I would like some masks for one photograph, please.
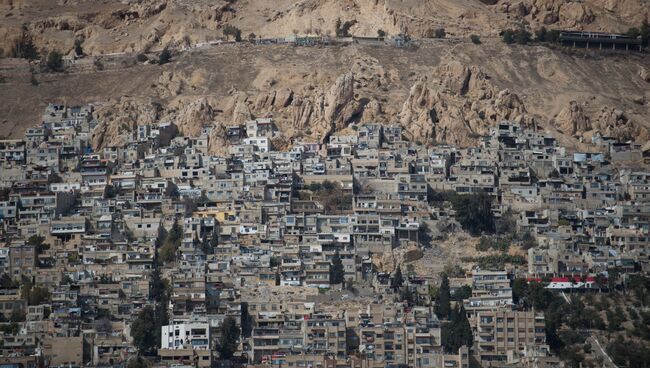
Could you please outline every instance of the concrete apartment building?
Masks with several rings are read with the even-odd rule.
[[[492,362],[503,362],[507,361],[508,356],[518,352],[522,352],[526,348],[530,349],[534,347],[548,349],[545,345],[546,341],[544,316],[534,312],[487,310],[477,312],[476,322],[474,327],[475,333],[475,348],[477,356],[483,361]]]

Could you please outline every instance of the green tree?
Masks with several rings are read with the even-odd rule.
[[[386,36],[386,32],[382,29],[379,29],[377,32],[377,37],[380,38],[384,38]]]
[[[154,308],[150,306],[145,306],[138,314],[136,318],[131,325],[131,335],[133,338],[135,346],[139,349],[139,351],[145,354],[154,354],[159,345],[161,333],[157,325],[155,318],[155,312]]]
[[[457,353],[459,348],[464,345],[470,347],[473,345],[473,334],[464,307],[458,305],[451,311],[450,320],[443,324],[442,333],[442,345],[446,352],[453,353]]]
[[[236,322],[235,318],[228,316],[230,317],[226,317],[221,327],[221,338],[219,342],[218,350],[220,354],[220,359],[228,359],[232,358],[233,354],[237,351],[240,334],[240,329]]]
[[[521,29],[516,31],[514,36],[515,40],[518,44],[524,45],[528,44],[531,40],[532,35],[531,34],[531,33],[523,29]]]
[[[33,235],[29,237],[27,242],[29,246],[34,246],[36,249],[37,254],[41,254],[45,249],[45,245],[44,243],[45,239],[43,236],[37,235]]]
[[[274,268],[280,266],[281,262],[280,258],[273,256],[271,257],[270,258],[270,268]]]
[[[167,295],[167,285],[164,279],[162,278],[158,261],[158,256],[157,251],[154,254],[152,270],[150,277],[150,291],[149,295],[150,299],[156,302],[162,302]]]
[[[172,56],[171,52],[168,47],[165,47],[160,54],[159,57],[158,63],[161,65],[165,64],[171,61]]]
[[[461,345],[458,347],[463,346],[471,347],[473,343],[473,337],[472,330],[470,324],[468,320],[466,311],[461,304],[459,310],[457,314],[457,319],[454,321],[456,326],[456,332],[459,336]]]
[[[639,37],[641,35],[640,30],[636,27],[630,27],[626,33],[627,37],[628,36],[635,38]]]
[[[457,195],[452,198],[452,203],[456,214],[456,218],[461,224],[463,228],[475,236],[483,233],[487,233],[491,234],[495,232],[495,225],[494,216],[491,209],[492,205],[492,197],[481,191],[482,192],[465,195]]]
[[[166,228],[165,230],[164,226],[160,225],[158,228],[158,233],[154,243],[155,248],[157,249],[163,246],[168,234]]]
[[[644,19],[644,20],[640,28],[640,35],[642,39],[642,45],[647,47],[650,41],[650,25],[648,21],[648,19]]]
[[[400,290],[399,297],[399,301],[404,301],[408,303],[408,304],[412,304],[416,303],[416,297],[411,289],[407,286],[403,286]]]
[[[14,282],[8,274],[4,273],[0,276],[0,288],[5,289],[12,289],[17,287],[17,283]]]
[[[74,47],[75,53],[79,56],[85,55],[84,54],[83,48],[82,46],[83,40],[78,38],[76,40],[75,38]]]
[[[451,306],[450,302],[451,298],[450,292],[449,281],[448,277],[444,272],[442,275],[442,280],[436,296],[435,305],[434,309],[436,314],[439,319],[446,319],[450,317],[451,310]]]
[[[33,41],[32,37],[28,34],[26,30],[23,30],[19,36],[19,37],[14,40],[10,53],[10,56],[16,58],[21,58],[31,60],[37,59],[39,56]]]
[[[160,261],[166,263],[173,262],[175,259],[177,250],[179,249],[182,240],[183,234],[183,230],[182,226],[178,223],[178,219],[175,218],[173,224],[171,228],[167,234],[164,244],[160,249]]]
[[[501,34],[503,42],[507,44],[513,44],[515,41],[514,35],[514,31],[510,29],[506,29]]]
[[[28,305],[39,305],[46,302],[50,300],[50,293],[48,289],[43,287],[35,286],[37,287],[33,287],[29,294],[28,301]]]
[[[10,322],[15,323],[20,322],[24,322],[26,319],[26,314],[24,310],[18,308],[14,308],[10,316]]]
[[[253,320],[250,314],[247,302],[241,302],[241,331],[243,337],[250,337],[252,332],[253,324]]]
[[[471,34],[473,35],[470,35],[470,39],[472,43],[477,45],[482,43],[479,36],[475,34]]]
[[[400,265],[399,264],[394,275],[392,279],[392,286],[394,289],[398,289],[402,287],[404,281],[403,276]]]
[[[472,294],[472,289],[471,287],[467,285],[463,285],[462,287],[456,290],[453,294],[451,298],[452,300],[461,302],[466,299],[470,298]]]
[[[20,295],[21,293],[21,298],[27,301],[28,305],[37,305],[41,304],[46,301],[50,299],[50,294],[47,288],[35,286],[29,280],[25,280],[21,288]]]
[[[50,52],[47,57],[46,66],[47,71],[52,72],[63,72],[64,70],[64,66],[63,57],[61,53],[55,50]]]
[[[338,249],[332,259],[330,270],[330,284],[340,284],[344,282],[344,278],[345,274],[343,265],[342,260],[338,251]]]
[[[338,18],[335,24],[336,28],[335,32],[337,37],[349,37],[351,36],[350,31],[349,33],[351,27],[355,25],[357,22],[356,20],[348,21],[342,23],[340,18]]]

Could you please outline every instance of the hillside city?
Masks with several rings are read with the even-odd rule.
[[[98,122],[93,105],[73,106],[49,104],[38,125],[25,129],[24,138],[0,140],[0,367],[322,367],[326,368],[433,367],[644,367],[650,359],[650,146],[594,134],[589,152],[563,146],[555,137],[541,129],[505,120],[490,129],[475,147],[466,148],[432,142],[423,145],[407,140],[401,125],[353,123],[345,133],[335,132],[319,141],[297,136],[286,145],[273,118],[260,118],[226,127],[226,155],[209,154],[211,128],[204,128],[199,136],[183,136],[173,120],[138,125],[121,144],[94,150],[91,140]]]

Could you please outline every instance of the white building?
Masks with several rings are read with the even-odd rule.
[[[161,326],[161,349],[182,349],[205,350],[210,350],[210,328],[208,323],[194,322],[182,322],[171,325]]]

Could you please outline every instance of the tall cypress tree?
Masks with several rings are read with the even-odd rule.
[[[398,289],[402,287],[403,283],[403,277],[401,269],[402,268],[398,265],[394,276],[392,282],[393,285],[391,286],[395,289]]]
[[[221,337],[218,349],[221,359],[230,359],[237,350],[238,345],[238,341],[240,336],[241,331],[234,318],[229,316],[225,318],[221,328]]]
[[[450,312],[450,321],[444,323],[442,331],[442,344],[445,350],[450,353],[457,353],[459,348],[464,345],[470,347],[473,345],[473,334],[464,307],[458,305]]]
[[[449,281],[447,276],[444,272],[442,275],[442,281],[436,297],[435,313],[439,319],[446,319],[450,317],[451,311],[451,307],[450,303],[451,297],[450,292]]]
[[[345,273],[344,272],[344,268],[338,250],[337,250],[332,260],[332,263],[330,269],[330,284],[339,284],[343,282]]]
[[[473,335],[471,327],[468,320],[466,311],[461,304],[459,311],[457,315],[458,319],[459,320],[455,321],[457,328],[457,333],[459,334],[461,343],[459,347],[463,345],[470,347],[473,345]]]

